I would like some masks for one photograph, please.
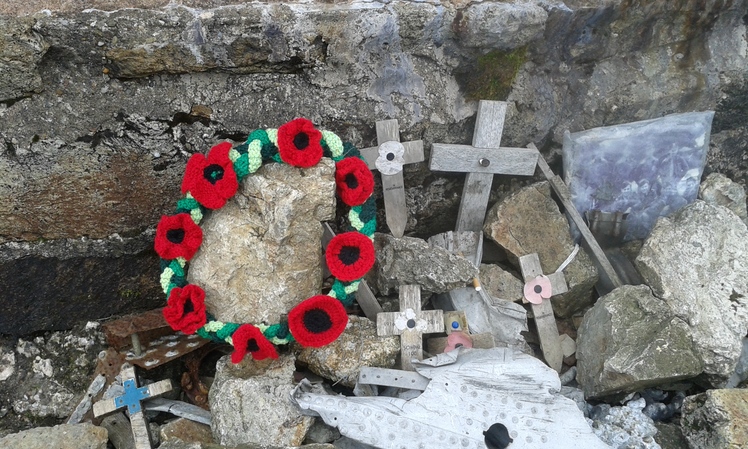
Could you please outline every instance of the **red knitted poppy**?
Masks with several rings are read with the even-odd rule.
[[[194,154],[188,161],[182,185],[182,194],[189,192],[203,206],[210,209],[217,209],[223,207],[227,200],[235,194],[238,188],[238,181],[232,163],[228,155],[232,147],[231,143],[224,142],[211,148],[207,158],[200,154]]]
[[[350,282],[362,278],[372,267],[375,261],[375,250],[371,239],[358,232],[352,231],[340,234],[332,238],[327,247],[325,254],[327,265],[330,272],[337,279],[344,282]]]
[[[324,295],[317,295],[307,299],[292,309],[288,315],[288,321],[289,329],[295,340],[305,347],[320,347],[328,344],[335,340],[345,329],[348,319],[344,306],[337,299]]]
[[[297,167],[306,168],[316,165],[322,157],[323,153],[321,145],[322,133],[315,128],[311,121],[303,118],[298,118],[281,126],[278,130],[277,144],[280,156],[283,161],[289,164]]]
[[[189,284],[182,288],[176,287],[171,290],[166,306],[163,310],[163,314],[168,324],[175,330],[180,331],[186,334],[193,334],[206,323],[205,292],[198,286],[193,284]]]
[[[357,157],[348,157],[336,163],[336,172],[335,174],[337,193],[345,204],[352,207],[363,204],[373,192],[374,186],[374,179],[372,174],[366,163]]]
[[[273,345],[263,334],[260,329],[250,324],[243,324],[233,333],[232,338],[234,348],[231,359],[234,364],[240,363],[248,351],[255,360],[262,360],[267,358],[278,359],[278,353]]]
[[[194,222],[189,214],[185,213],[180,213],[173,216],[162,216],[157,226],[155,241],[155,250],[162,259],[170,260],[178,257],[182,257],[187,260],[191,259],[199,248],[202,242],[203,236],[202,229]]]

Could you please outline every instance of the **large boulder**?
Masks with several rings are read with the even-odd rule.
[[[235,446],[243,444],[255,444],[285,446],[299,446],[314,421],[313,417],[301,415],[300,411],[290,401],[290,393],[294,386],[293,375],[295,368],[295,358],[291,355],[281,355],[277,360],[267,359],[259,362],[247,357],[242,363],[235,365],[231,363],[228,356],[220,359],[217,365],[215,380],[210,390],[209,401],[212,417],[211,424],[214,440],[223,446]]]
[[[423,239],[408,237],[397,238],[387,234],[375,233],[374,243],[376,251],[376,263],[371,275],[374,279],[374,283],[383,296],[395,290],[401,285],[413,284],[418,285],[424,290],[434,293],[443,293],[459,287],[463,287],[478,274],[478,269],[467,259],[440,247],[432,247]]]
[[[320,221],[334,218],[335,199],[334,162],[324,157],[320,163],[310,168],[304,169],[276,163],[265,164],[254,174],[245,178],[238,193],[222,208],[214,212],[203,221],[203,244],[189,265],[188,280],[205,289],[207,309],[219,320],[233,322],[277,322],[278,318],[303,300],[320,293],[322,281],[322,255],[321,242],[323,230]]]
[[[81,424],[65,424],[52,427],[39,427],[6,436],[0,439],[0,447],[11,449],[45,449],[49,448],[62,449],[106,449],[108,440],[107,430],[89,423]]]
[[[504,249],[512,262],[518,267],[518,257],[537,252],[544,273],[549,274],[555,271],[573,251],[574,247],[568,222],[551,196],[550,186],[548,182],[540,182],[523,188],[501,200],[488,211],[484,226],[484,233]],[[565,268],[564,272],[569,289],[567,293],[553,297],[551,302],[555,313],[562,317],[567,317],[592,303],[592,291],[598,278],[597,271],[588,255],[583,251],[579,251],[574,260]]]
[[[703,365],[692,344],[689,326],[684,320],[676,316],[665,301],[654,297],[647,285],[633,286],[626,285],[614,290],[600,299],[585,315],[578,332],[577,345],[577,380],[584,390],[586,398],[597,398],[619,393],[633,392],[683,379],[695,377],[703,371]]]
[[[681,427],[691,449],[735,449],[748,447],[748,427],[746,423],[748,416],[748,389],[723,389],[721,390],[710,390],[704,393],[686,398],[683,405],[681,421]]]
[[[734,371],[742,349],[742,340],[748,331],[748,265],[742,262],[748,257],[748,230],[740,218],[727,208],[697,201],[669,217],[660,219],[644,244],[635,262],[646,283],[651,287],[655,295],[664,300],[677,317],[688,323],[696,351],[703,363],[706,379],[715,386],[722,386]]]
[[[720,173],[710,173],[701,184],[699,188],[699,198],[708,203],[727,207],[740,217],[744,222],[748,222],[748,212],[746,204],[746,192],[743,186]]]

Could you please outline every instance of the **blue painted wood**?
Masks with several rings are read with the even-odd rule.
[[[134,378],[123,382],[125,393],[121,396],[114,398],[117,408],[127,407],[128,411],[131,415],[142,410],[140,402],[150,397],[151,397],[148,387],[137,387]]]

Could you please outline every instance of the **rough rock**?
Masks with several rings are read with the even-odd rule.
[[[662,449],[683,449],[689,447],[681,428],[678,424],[658,422],[654,422],[657,429],[657,433],[655,436],[655,441],[659,444]]]
[[[420,286],[423,290],[434,293],[443,293],[465,285],[477,275],[478,270],[470,261],[443,248],[430,246],[425,240],[411,237],[396,238],[388,234],[375,233],[374,242],[376,253],[376,263],[370,275],[374,277],[376,286],[382,295],[386,295],[397,289],[399,285],[415,284]]]
[[[651,287],[656,296],[666,301],[676,316],[689,324],[696,351],[703,364],[707,380],[716,386],[723,385],[734,371],[742,349],[742,340],[748,331],[748,266],[742,262],[748,255],[748,230],[739,217],[726,208],[697,201],[670,217],[661,218],[644,244],[635,262],[646,283]]]
[[[704,393],[686,398],[682,410],[681,427],[691,449],[735,449],[748,447],[748,427],[746,423],[748,416],[748,389],[724,389],[722,390],[710,390]]]
[[[3,348],[0,351],[0,382],[5,381],[12,376],[15,370],[16,360],[15,353],[11,350],[7,350]]]
[[[724,175],[719,173],[710,173],[701,184],[699,190],[699,198],[710,204],[724,206],[732,211],[745,222],[748,222],[748,211],[746,207],[746,195],[745,188]]]
[[[522,299],[524,283],[512,274],[495,264],[480,264],[480,275],[481,285],[491,297],[514,302]]]
[[[523,188],[501,200],[488,211],[484,226],[484,233],[504,249],[512,262],[517,266],[519,257],[537,252],[544,273],[548,274],[554,272],[574,250],[574,244],[570,235],[569,224],[551,196],[549,182],[541,182]],[[563,271],[570,291],[562,295],[554,296],[551,302],[555,313],[561,317],[567,317],[592,303],[592,290],[597,280],[597,271],[590,258],[585,251],[580,250],[576,257]]]
[[[188,280],[202,287],[206,293],[206,307],[219,320],[233,322],[277,322],[280,315],[285,314],[303,300],[320,293],[322,281],[322,255],[321,242],[323,229],[319,222],[334,219],[335,199],[334,162],[325,157],[321,162],[313,167],[302,169],[283,164],[265,164],[254,174],[245,178],[239,192],[222,208],[214,212],[201,223],[203,230],[203,244],[189,265]]]
[[[308,364],[311,371],[325,378],[352,388],[356,384],[361,366],[388,368],[392,368],[400,351],[400,341],[398,336],[378,337],[375,323],[366,318],[351,315],[345,330],[341,336],[330,344],[320,348],[303,348],[298,355],[298,360]]]
[[[179,418],[162,425],[159,431],[160,439],[162,446],[166,441],[176,440],[188,443],[213,443],[213,438],[210,426],[183,418]]]
[[[689,325],[672,311],[666,302],[653,296],[648,286],[624,286],[616,289],[600,299],[585,315],[577,334],[577,380],[588,398],[597,398],[619,393],[627,393],[698,376],[703,371],[703,364],[692,343]]]
[[[56,424],[70,415],[78,404],[91,381],[99,352],[104,348],[104,338],[97,323],[90,323],[86,326],[80,326],[71,331],[49,333],[29,339],[0,338],[0,353],[12,354],[15,362],[13,371],[8,378],[0,383],[0,435],[16,432],[44,423],[48,425]]]
[[[275,360],[269,359],[257,362],[248,357],[238,365],[233,365],[227,356],[218,361],[215,379],[209,394],[209,402],[212,415],[211,427],[215,441],[221,445],[232,446],[249,443],[256,444],[286,446],[297,446],[301,444],[315,418],[307,416],[302,416],[297,408],[290,402],[290,394],[293,388],[294,359],[292,355],[285,354]]]
[[[644,399],[627,402],[623,407],[611,407],[605,413],[594,417],[592,426],[595,434],[614,449],[661,449],[654,437],[657,433],[657,429],[653,421],[641,412],[645,403]]]
[[[87,423],[73,425],[65,424],[52,427],[39,427],[0,438],[0,447],[16,449],[46,449],[50,448],[61,449],[106,449],[108,438],[106,429]]]
[[[0,27],[5,31],[0,38],[0,73],[4,74],[0,80],[0,102],[5,102],[41,92],[44,87],[40,73],[35,69],[49,47],[49,43],[33,30],[34,21],[31,17],[16,20],[0,16]]]
[[[153,231],[133,237],[112,236],[106,239],[62,239],[32,243],[24,242],[10,242],[0,245],[0,301],[4,306],[0,319],[0,334],[27,335],[40,330],[68,330],[76,324],[139,310],[146,310],[163,306],[165,299],[158,282],[159,260],[153,249]]]
[[[306,438],[305,443],[331,443],[340,438],[341,437],[340,433],[337,429],[326,424],[321,419],[317,419],[311,427]]]

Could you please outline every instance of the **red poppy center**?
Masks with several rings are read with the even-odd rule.
[[[360,249],[355,246],[343,246],[340,251],[339,258],[342,263],[346,265],[351,265],[355,263],[359,260],[360,254]]]
[[[316,308],[318,309],[311,309],[305,313],[303,319],[304,326],[310,333],[322,333],[328,330],[332,327],[332,321],[329,315],[324,310]]]
[[[194,311],[194,305],[192,301],[188,298],[185,302],[183,308],[183,317]]]
[[[307,148],[309,145],[309,137],[306,133],[302,132],[300,132],[294,136],[293,142],[295,147],[299,150],[303,150]]]
[[[178,229],[171,229],[167,231],[166,236],[167,240],[172,243],[177,244],[181,244],[185,236],[185,230],[180,228]]]
[[[252,352],[256,352],[260,350],[260,348],[256,340],[257,339],[251,338],[247,343],[247,351]]]
[[[218,164],[211,164],[204,168],[203,173],[204,178],[209,182],[214,185],[223,178],[224,174],[224,170],[222,166]]]
[[[536,285],[535,287],[534,285],[534,292],[539,294],[540,293],[541,293],[543,289],[542,288],[540,285]]]
[[[346,184],[349,189],[355,189],[357,188],[359,184],[358,179],[353,173],[350,173],[345,176],[345,182]]]

